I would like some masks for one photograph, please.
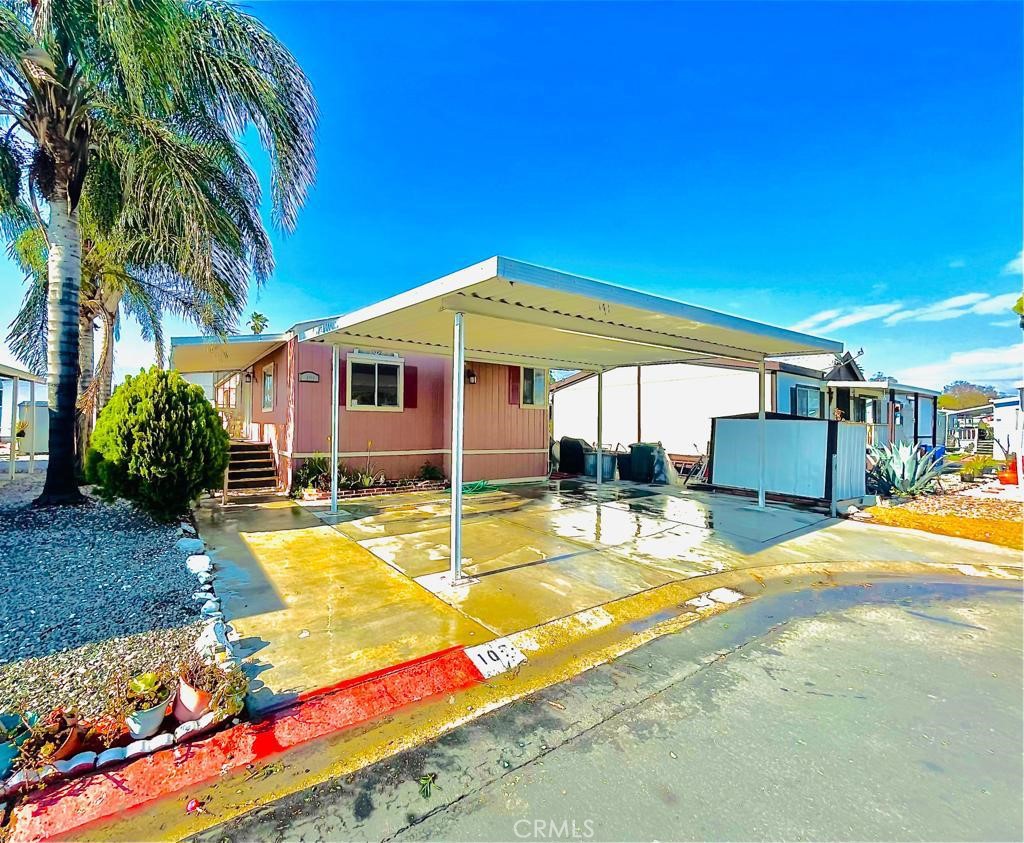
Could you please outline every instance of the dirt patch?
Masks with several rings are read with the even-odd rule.
[[[1020,502],[985,498],[960,494],[921,496],[896,507],[872,507],[867,510],[874,518],[875,523],[920,530],[936,534],[963,538],[990,543],[1018,550],[1024,550],[1024,508]]]

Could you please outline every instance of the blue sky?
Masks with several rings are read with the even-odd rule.
[[[277,274],[251,301],[281,331],[298,320],[343,312],[499,253],[834,338],[865,352],[863,365],[920,385],[939,386],[956,376],[1006,384],[1021,377],[1021,334],[1007,307],[1021,286],[1022,16],[1020,3],[888,3],[444,4],[264,2],[252,8],[291,49],[314,82],[321,110],[318,183],[293,235],[275,238]],[[120,371],[147,363],[151,354],[127,325],[118,361]],[[3,324],[14,315],[17,272],[3,264]],[[194,332],[173,322],[171,334]]]

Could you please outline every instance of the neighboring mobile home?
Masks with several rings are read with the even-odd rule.
[[[660,441],[670,453],[682,456],[707,452],[713,418],[757,411],[757,365],[738,361],[710,360],[691,364],[662,364],[617,369],[604,374],[604,444],[612,446],[640,441]],[[909,441],[930,446],[936,442],[936,391],[887,381],[867,381],[852,355],[811,355],[766,360],[767,412],[806,418],[833,419],[838,409],[844,420],[867,425],[867,443],[880,445],[892,441]],[[596,441],[596,380],[590,372],[579,372],[552,385],[553,437],[571,436]]]

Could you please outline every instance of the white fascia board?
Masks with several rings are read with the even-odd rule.
[[[302,332],[299,338],[302,341],[313,340],[335,332],[343,332],[346,328],[374,318],[390,314],[431,299],[455,292],[470,286],[493,279],[497,274],[498,258],[493,257],[436,280],[333,319],[329,319]]]
[[[505,280],[516,281],[545,288],[589,297],[628,307],[660,313],[725,329],[750,333],[781,341],[791,341],[801,349],[788,353],[805,355],[810,349],[841,354],[844,348],[841,342],[801,333],[657,296],[632,289],[562,272],[503,257],[497,257],[497,275]],[[784,357],[787,353],[771,352],[773,357]]]

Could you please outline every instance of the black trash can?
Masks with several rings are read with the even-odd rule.
[[[615,454],[618,470],[619,480],[632,480],[632,455],[628,452],[624,452]]]
[[[655,453],[658,446],[656,443],[635,443],[630,446],[631,481],[648,483],[653,482],[655,458]]]

